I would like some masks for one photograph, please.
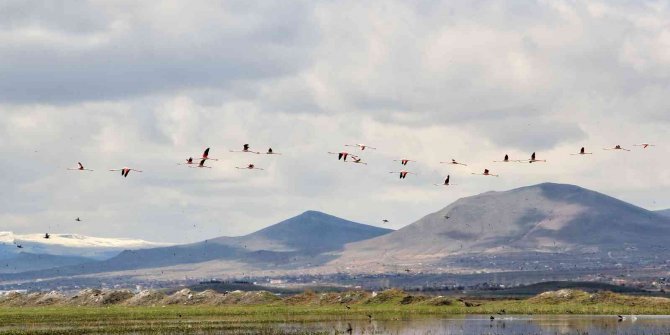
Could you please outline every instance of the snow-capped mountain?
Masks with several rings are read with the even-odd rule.
[[[0,232],[0,257],[7,257],[23,252],[38,254],[70,256],[75,256],[96,259],[106,259],[116,255],[123,250],[148,248],[171,245],[168,243],[157,243],[138,239],[94,237],[76,234],[50,234],[48,239],[42,234],[15,234],[12,232]],[[20,244],[22,248],[16,248]]]

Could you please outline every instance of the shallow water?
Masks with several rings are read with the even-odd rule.
[[[615,316],[574,316],[570,315],[548,316],[498,316],[495,320],[491,320],[489,315],[466,315],[453,317],[403,320],[379,321],[359,321],[354,322],[342,321],[302,325],[314,331],[344,332],[351,323],[352,334],[396,334],[400,335],[419,334],[582,334],[595,335],[624,334],[670,334],[670,316],[638,316],[634,318],[627,316],[625,320],[621,321]],[[286,325],[290,329],[293,325]]]
[[[399,335],[430,334],[515,334],[580,334],[584,335],[637,334],[670,334],[670,316],[627,316],[622,322],[615,316],[553,315],[511,316],[498,316],[492,321],[489,315],[455,315],[453,316],[430,316],[391,320],[361,319],[349,320],[345,318],[331,321],[275,322],[254,322],[211,319],[203,320],[173,319],[159,319],[151,321],[122,319],[72,324],[66,320],[59,322],[4,325],[0,325],[0,333],[25,334],[47,333],[70,334],[156,334],[337,334],[395,334]]]

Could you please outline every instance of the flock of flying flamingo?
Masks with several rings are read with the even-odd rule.
[[[208,146],[204,151],[200,157],[196,159],[189,157],[182,163],[176,163],[179,165],[185,165],[191,168],[212,168],[211,166],[205,165],[207,161],[217,161],[220,159],[209,157],[210,148]],[[359,155],[353,154],[346,151],[341,151],[337,152],[328,152],[328,154],[337,155],[338,161],[350,163],[367,165]],[[498,161],[494,160],[493,163],[529,163],[548,162],[543,159],[538,159],[534,151],[528,159],[512,159],[506,154],[502,160]],[[241,150],[230,150],[230,152],[237,153],[241,153],[275,155],[282,155],[270,148],[265,152],[256,151],[252,151],[249,144],[244,144]],[[115,172],[120,171],[122,176],[126,179],[131,171],[142,173],[142,170],[129,167],[123,167],[109,170]],[[400,179],[406,179],[408,175],[417,175],[417,173],[402,169],[398,171],[390,171],[389,173],[398,175]],[[345,144],[346,147],[353,147],[357,148],[361,151],[378,149],[365,144]],[[252,163],[250,163],[245,166],[236,166],[235,169],[248,170],[265,170]],[[499,177],[500,175],[492,173],[488,168],[485,168],[482,173],[471,172],[472,175]],[[392,160],[400,163],[401,166],[405,167],[417,161],[406,158]],[[69,168],[66,170],[81,171],[95,171],[86,167],[79,161],[76,168]],[[616,144],[614,147],[603,148],[603,150],[610,151],[632,151]],[[432,185],[439,186],[449,186],[456,185],[450,183],[450,175],[447,175],[443,182]],[[460,162],[455,159],[439,163],[446,164],[468,166],[467,164]],[[653,144],[647,143],[633,144],[633,146],[645,149],[656,146]],[[585,147],[581,147],[578,153],[571,153],[571,155],[592,155],[594,152],[586,152]],[[43,238],[47,239],[51,237],[47,232]],[[18,248],[22,248],[22,245],[17,245]],[[75,221],[81,221],[79,217]],[[387,223],[387,219],[382,220]]]
[[[196,159],[189,157],[182,163],[176,163],[179,165],[185,165],[191,168],[211,168],[211,166],[205,165],[207,161],[218,161],[218,158],[213,158],[209,156],[210,147],[207,147],[200,157]],[[337,152],[328,152],[328,154],[337,155],[338,161],[367,165],[359,155],[353,154],[346,151],[339,151]],[[511,159],[507,153],[501,161],[494,160],[493,163],[529,163],[548,162],[543,159],[538,159],[534,151],[528,159]],[[265,152],[253,151],[249,144],[243,144],[242,150],[230,150],[230,152],[237,153],[263,154],[270,155],[282,155],[270,148]],[[127,177],[131,171],[142,173],[142,170],[126,167],[123,168],[109,169],[109,171],[121,171],[122,177]],[[398,175],[400,179],[406,179],[408,175],[418,175],[414,172],[403,169],[396,171],[390,171],[389,173]],[[378,149],[365,144],[345,144],[344,146],[357,148],[361,151]],[[250,163],[245,166],[237,166],[234,168],[244,170],[265,170],[252,163]],[[470,173],[474,175],[499,177],[501,175],[492,173],[488,168],[485,168],[482,173]],[[404,167],[417,161],[405,158],[392,160],[398,162]],[[67,170],[84,171],[93,171],[95,170],[85,168],[81,161],[76,168],[70,168]],[[452,158],[451,160],[439,163],[445,164],[469,166]],[[616,144],[614,147],[602,148],[605,150],[632,151]],[[450,175],[448,175],[441,184],[433,184],[436,186],[447,186],[456,185],[450,183]],[[653,144],[647,143],[633,144],[633,146],[645,149],[656,146]],[[579,152],[570,155],[590,155],[594,152],[586,152],[585,147],[581,147]]]

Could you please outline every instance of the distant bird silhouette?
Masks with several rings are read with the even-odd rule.
[[[401,159],[399,160],[393,160],[396,161],[400,162],[402,165],[406,166],[409,162],[416,162],[416,161],[408,159]]]
[[[464,164],[459,162],[454,159],[450,159],[452,160],[449,162],[439,162],[442,164],[447,164],[460,165],[467,166],[467,164]]]
[[[496,174],[491,174],[489,170],[487,169],[485,169],[483,173],[480,174],[476,173],[470,173],[474,175],[493,176],[498,177],[500,176]]]
[[[50,238],[50,234],[49,233],[45,233],[44,237],[42,238],[49,239]]]
[[[389,223],[389,220],[387,219],[383,219],[382,222],[385,223]]]
[[[342,160],[346,162],[349,155],[349,153],[344,151],[340,152],[328,152],[329,154],[333,154],[338,155],[338,160]]]
[[[260,152],[252,151],[249,144],[243,144],[243,149],[240,151],[230,150],[230,152],[236,152],[249,153],[260,154]]]
[[[194,168],[211,168],[211,166],[208,166],[204,165],[206,161],[206,159],[202,159],[198,165],[193,166],[189,166],[189,167]]]
[[[352,155],[352,160],[348,162],[352,163],[361,164],[367,165],[367,163],[362,161],[362,158],[358,157],[359,156]]]
[[[631,151],[628,149],[626,149],[620,146],[621,145],[616,145],[615,147],[611,148],[603,148],[603,150],[616,150]]]
[[[496,162],[505,162],[505,163],[509,162],[513,162],[515,161],[510,161],[509,158],[510,157],[506,154],[503,159],[502,161],[493,161]]]
[[[536,159],[536,154],[534,151],[531,155],[531,158],[528,160],[527,161],[528,163],[541,162],[546,162],[546,160],[540,160]]]
[[[408,174],[412,174],[416,175],[416,173],[411,172],[403,170],[399,171],[393,171],[388,173],[398,173],[399,175],[399,179],[405,179]]]
[[[574,153],[570,155],[581,155],[592,154],[591,152],[587,152],[585,151],[585,147],[581,147],[580,151],[578,152],[580,153]]]
[[[17,248],[21,249],[22,247],[23,249],[23,246],[19,244],[16,244]]]
[[[84,168],[84,167],[81,162],[77,162],[78,166],[77,168],[68,168],[68,170],[87,171],[95,171],[93,170]]]
[[[78,217],[74,220],[78,222],[83,221]]]
[[[201,159],[207,160],[218,161],[218,159],[209,157],[210,147],[207,147],[204,151],[201,157]]]
[[[143,172],[143,171],[131,168],[125,167],[124,168],[118,169],[111,169],[108,171],[121,171],[121,175],[124,177],[127,177],[130,171],[141,172],[139,173]]]
[[[377,149],[375,147],[371,147],[367,145],[363,144],[347,144],[344,146],[351,147],[357,147],[361,149],[361,150],[365,150],[367,148],[375,150]]]
[[[657,145],[653,144],[645,143],[641,143],[639,144],[635,144],[632,146],[638,146],[643,148],[644,149],[648,148],[649,147],[653,147]]]
[[[436,186],[449,186],[454,184],[450,184],[450,175],[448,175],[442,184],[433,184]]]
[[[254,170],[265,170],[262,168],[255,167],[255,165],[253,164],[249,164],[245,167],[236,167],[236,169]]]
[[[192,157],[189,157],[190,158],[186,159],[186,162],[184,163],[176,163],[179,165],[190,165],[194,164],[194,161]]]
[[[274,152],[272,148],[269,148],[266,153],[266,154],[271,155],[281,155],[281,153],[275,152]]]

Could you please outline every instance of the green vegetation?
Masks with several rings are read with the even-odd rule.
[[[304,322],[338,320],[364,320],[370,315],[377,320],[392,320],[462,314],[478,314],[493,315],[497,313],[520,314],[670,314],[670,299],[628,296],[607,292],[591,294],[582,291],[566,290],[547,292],[526,300],[486,300],[474,298],[452,298],[411,295],[399,290],[388,290],[373,296],[367,292],[321,293],[308,292],[282,299],[271,299],[261,304],[196,305],[184,304],[145,306],[112,305],[102,306],[84,306],[0,307],[0,333],[23,334],[56,333],[70,334],[99,332],[110,333],[138,332],[143,333],[157,333],[213,330],[237,333],[257,333],[276,334],[270,324],[281,322]]]

